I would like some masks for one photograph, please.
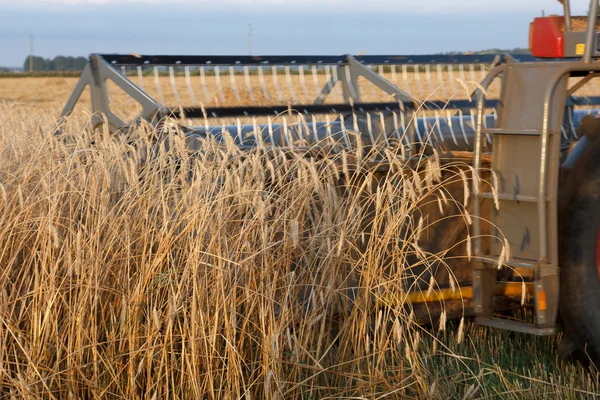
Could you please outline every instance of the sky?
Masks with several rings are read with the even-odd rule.
[[[422,54],[450,51],[475,51],[488,48],[527,47],[529,23],[537,16],[562,13],[562,6],[555,0],[272,0],[0,0],[0,66],[20,67],[29,53],[29,36],[33,35],[34,55],[50,58],[60,55],[85,56],[91,53],[188,54],[248,54],[248,24],[252,24],[252,54],[343,54],[363,52],[367,54]],[[585,15],[589,0],[571,0],[573,14]]]

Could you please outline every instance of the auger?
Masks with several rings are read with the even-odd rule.
[[[62,118],[72,113],[85,88],[90,88],[94,126],[119,133],[143,121],[159,126],[175,123],[192,142],[209,137],[218,141],[233,140],[241,149],[275,146],[293,150],[331,143],[342,151],[364,146],[398,149],[398,156],[408,159],[416,154],[442,154],[451,159],[459,154],[472,162],[472,221],[473,255],[470,262],[455,266],[472,276],[470,289],[476,321],[483,325],[539,335],[554,334],[559,316],[564,335],[560,350],[563,355],[575,355],[585,349],[596,362],[600,361],[600,216],[596,203],[600,198],[600,124],[596,123],[600,98],[592,80],[600,75],[600,31],[598,27],[598,0],[591,0],[588,17],[571,16],[569,0],[561,0],[565,15],[535,18],[530,27],[530,55],[519,54],[303,56],[164,56],[92,54],[75,89],[62,112]],[[498,317],[496,311],[505,288],[511,285],[499,272],[499,265],[528,278],[527,291],[533,295],[534,323],[519,322]],[[434,238],[452,244],[460,232],[450,226]],[[483,184],[487,170],[499,178],[495,191]],[[490,239],[502,235],[511,248],[510,256],[503,253],[503,244]],[[416,303],[428,297],[415,294]]]

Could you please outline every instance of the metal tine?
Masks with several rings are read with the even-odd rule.
[[[391,77],[394,84],[397,84],[397,77],[396,70],[396,66],[397,65],[393,64],[391,66]]]
[[[139,87],[143,90],[145,90],[145,88],[143,76],[142,66],[137,66],[138,83]]]
[[[279,103],[284,101],[282,95],[278,80],[277,71],[277,66],[273,65],[271,66],[272,76],[273,82],[275,87]]]
[[[263,66],[259,64],[258,69],[258,73],[261,89],[265,98],[265,100],[269,101],[270,100],[270,96],[265,83],[263,71]]]
[[[312,127],[315,138],[315,143],[317,143],[320,141],[318,133],[317,125],[314,114],[311,114],[311,119]]]
[[[332,75],[334,83],[334,88],[336,92],[335,95],[343,98],[343,94],[340,94],[340,89],[341,91],[340,85],[337,85],[338,79],[338,70],[339,66],[335,65],[336,66],[332,66]]]
[[[464,64],[460,63],[462,64],[458,64],[459,72],[459,77],[462,81],[466,82],[466,80],[464,68]]]
[[[475,67],[473,63],[469,64],[470,78],[470,80],[474,82],[478,82],[475,75]]]
[[[290,67],[289,65],[285,65],[284,70],[285,68],[286,79],[290,93],[291,99],[293,102],[297,102],[297,98],[294,90],[292,81],[291,76]]]
[[[409,82],[408,76],[407,65],[405,64],[403,65],[402,66],[402,76],[405,90],[407,90],[408,91],[410,87]]]
[[[452,124],[452,118],[451,111],[448,109],[446,109],[446,113],[447,123],[449,127],[449,131],[453,141],[456,146],[458,146],[458,144],[455,133],[454,132],[454,128]]]
[[[254,134],[256,142],[257,142],[259,147],[262,148],[264,147],[263,137],[262,136],[262,132],[259,128],[257,122],[256,117],[252,117],[253,129]]]
[[[245,80],[246,85],[250,99],[253,103],[255,100],[255,96],[254,96],[252,87],[249,74],[249,69],[247,65],[246,64],[243,68]]]
[[[236,117],[237,135],[237,136],[239,139],[240,145],[243,146],[244,144],[244,140],[242,130],[241,122],[239,117]]]
[[[232,90],[233,90],[236,101],[239,102],[241,101],[240,98],[235,78],[235,73],[234,68],[233,66],[229,66],[230,81],[232,86]]]
[[[441,64],[437,64],[437,70],[439,82],[440,82],[441,90],[443,92],[444,100],[448,100],[449,99],[451,95],[448,91],[448,88],[446,83],[446,79],[444,79],[443,72],[443,67]]]
[[[393,117],[394,131],[396,135],[399,140],[402,140],[402,135],[401,135],[399,130],[398,113],[395,111],[393,111],[392,114]]]
[[[177,90],[174,73],[174,69],[173,66],[169,66],[169,74],[172,92],[176,101],[176,105],[180,105],[181,104],[180,97]]]
[[[153,68],[154,76],[154,80],[159,100],[161,104],[164,104],[164,99],[160,83],[158,68],[155,65]]]
[[[375,139],[373,135],[372,128],[372,122],[371,113],[369,112],[367,112],[367,128],[371,141],[371,145],[373,145],[373,147],[376,143]]]
[[[347,134],[344,117],[343,116],[341,113],[339,116],[341,124],[342,130],[342,135],[344,139],[346,146],[347,149],[350,149],[351,147]],[[355,120],[356,116],[354,112],[353,113],[353,120]]]
[[[217,90],[219,94],[221,102],[225,103],[226,101],[222,87],[220,75],[220,68],[217,64],[214,69],[215,75],[215,79],[217,87]]]
[[[435,91],[436,93],[436,87],[435,89],[432,82],[431,71],[431,66],[428,64],[425,65],[426,79],[430,93],[431,96]],[[440,94],[438,90],[436,94],[438,98],[442,98],[440,96]],[[438,79],[439,81],[439,77],[438,75]],[[439,75],[439,70],[438,73]]]
[[[381,131],[383,135],[384,140],[387,146],[390,146],[390,142],[389,142],[386,130],[385,122],[385,118],[383,112],[380,111],[379,114],[380,121],[381,127]]]
[[[461,130],[463,138],[468,147],[469,144],[468,137],[467,137],[464,125],[463,116],[463,111],[460,109],[458,109],[459,119],[459,123]]]
[[[318,97],[320,94],[321,89],[318,81],[317,66],[313,64],[311,68],[313,84],[314,84],[316,96]]]
[[[420,131],[418,124],[418,118],[413,118],[413,122],[415,127],[415,131],[417,135],[418,141],[419,143],[423,143],[423,138]]]
[[[286,145],[292,149],[294,148],[294,143],[293,138],[290,138],[287,119],[285,115],[282,115],[283,123],[283,132],[286,143]]]
[[[205,67],[203,66],[199,66],[199,69],[201,84],[206,102],[209,103],[211,102],[211,97],[209,93],[206,81],[205,74]]]
[[[437,126],[438,132],[442,142],[445,140],[444,136],[442,132],[440,121],[440,116],[438,112],[438,110],[434,110],[435,119],[436,121],[434,125]]]
[[[308,101],[310,101],[310,97],[308,93],[308,89],[306,84],[304,72],[304,65],[299,65],[299,72],[300,82],[303,94],[303,102]]]
[[[481,65],[480,63],[480,81],[484,79],[487,74],[486,67],[486,65],[482,63]]]
[[[402,132],[402,136],[404,139],[407,145],[411,146],[411,138],[407,134],[408,132],[406,119],[405,114],[406,113],[402,112],[400,114],[400,124]]]
[[[192,104],[197,104],[196,96],[195,95],[192,84],[190,74],[190,69],[188,65],[186,65],[184,69],[185,74],[186,84],[188,91],[188,93],[192,102]]]
[[[329,138],[330,142],[333,142],[331,127],[330,118],[329,119],[329,114],[326,114],[325,119],[326,117],[326,127],[327,137]],[[343,119],[341,122],[343,128],[344,124]]]
[[[452,90],[452,96],[455,96],[457,92],[457,89],[454,74],[454,67],[452,64],[448,64],[447,69],[448,67],[449,79]]]
[[[433,118],[436,120],[432,123],[429,122],[430,118],[427,118],[424,111],[423,112],[423,116],[424,118],[422,119],[423,123],[424,133],[427,141],[430,142],[432,137],[434,142],[440,141],[435,131],[435,126],[439,124],[439,120],[437,118]]]
[[[416,83],[420,98],[424,98],[428,97],[428,93],[424,93],[420,77],[419,65],[415,63],[414,68],[414,79]]]
[[[329,93],[332,94],[333,86],[332,81],[331,66],[327,64],[325,67],[325,71],[327,86],[328,84]]]
[[[297,116],[297,124],[299,128],[298,131],[299,140],[302,142],[301,146],[307,146],[310,142],[310,129],[307,124],[307,122],[302,113],[298,113]]]
[[[271,146],[275,146],[275,143],[273,133],[273,129],[272,120],[270,116],[269,115],[267,122],[268,130]]]

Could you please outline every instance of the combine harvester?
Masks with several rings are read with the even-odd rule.
[[[190,148],[207,136],[223,142],[230,136],[240,148],[251,149],[261,146],[281,146],[292,149],[306,149],[327,141],[343,149],[374,146],[392,147],[407,160],[416,155],[431,154],[431,148],[448,158],[469,159],[474,169],[471,235],[474,239],[472,261],[452,264],[455,274],[473,285],[463,288],[459,297],[470,303],[478,324],[538,335],[553,335],[559,318],[565,335],[560,350],[563,356],[576,355],[584,350],[596,361],[600,360],[600,187],[600,125],[585,115],[598,113],[599,97],[593,95],[593,79],[600,75],[600,32],[597,28],[598,0],[591,1],[589,17],[571,17],[569,0],[562,0],[565,15],[536,18],[530,28],[530,55],[325,56],[156,56],[93,54],[61,116],[69,116],[85,89],[90,88],[95,127],[106,126],[113,132],[123,131],[143,121],[153,124],[175,124],[189,139]],[[503,244],[491,238],[503,236],[510,245],[511,255],[504,265],[527,279],[527,292],[531,294],[535,320],[532,324],[498,317],[496,313],[503,297],[521,298],[521,284],[498,272]],[[445,223],[427,246],[436,247],[441,239],[449,249],[464,230]],[[498,176],[499,186],[497,195],[479,183],[490,168]],[[452,292],[441,290],[433,297],[414,292],[410,298],[416,303],[453,297]],[[114,89],[126,95],[127,101],[118,102]],[[138,108],[136,113],[122,113],[126,105]]]

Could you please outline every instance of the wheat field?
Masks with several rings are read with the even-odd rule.
[[[382,179],[364,156],[342,152],[318,158],[262,149],[244,154],[231,143],[203,142],[194,156],[188,152],[177,130],[165,134],[145,125],[117,137],[90,131],[83,110],[65,123],[62,138],[53,137],[57,115],[77,80],[66,78],[0,79],[0,393],[7,398],[114,398],[253,399],[428,398],[432,399],[509,398],[594,398],[600,388],[597,373],[559,360],[554,352],[560,337],[538,338],[478,327],[465,318],[446,322],[444,315],[432,325],[418,325],[403,295],[427,274],[428,266],[437,265],[448,249],[428,254],[419,244],[424,232],[438,222],[422,219],[419,211],[434,204],[441,214],[466,216],[464,189],[469,183],[461,163],[443,164],[435,157],[428,160],[420,175],[407,171],[394,150],[382,151],[391,167]],[[459,188],[457,193],[446,190],[451,184]],[[371,224],[365,239],[365,220]]]

